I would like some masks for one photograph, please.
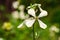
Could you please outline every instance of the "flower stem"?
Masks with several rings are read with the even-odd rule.
[[[33,25],[33,40],[35,40],[35,34],[34,27],[34,23]]]

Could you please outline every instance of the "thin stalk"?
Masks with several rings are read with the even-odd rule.
[[[33,40],[35,40],[35,34],[34,27],[34,23],[33,25]]]

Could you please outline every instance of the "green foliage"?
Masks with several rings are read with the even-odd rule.
[[[42,5],[42,7],[45,11],[45,8],[48,12],[48,16],[44,18],[41,19],[42,21],[48,25],[48,26],[45,30],[40,28],[39,25],[39,24],[36,20],[36,23],[34,25],[34,31],[37,32],[38,36],[35,37],[37,37],[36,40],[58,40],[58,39],[60,36],[60,8],[59,10],[60,6],[60,0],[19,0],[19,2],[27,7],[28,6],[31,4],[37,3],[41,3]],[[4,11],[2,13],[0,12],[1,15],[0,20],[0,38],[3,38],[5,40],[33,40],[33,27],[29,28],[25,25],[21,28],[17,29],[19,28],[16,27],[24,21],[20,19],[13,19],[11,14],[8,14],[6,11],[6,9],[4,5],[2,5],[4,4],[0,5],[0,11]],[[49,30],[52,24],[53,25],[54,24],[58,24],[57,28],[58,27],[59,28],[59,32],[58,33],[54,32],[55,35],[54,36],[50,36],[50,31]],[[13,28],[10,30],[6,30],[2,28],[2,27],[5,21],[6,23],[7,21],[11,23]],[[26,9],[25,7],[25,11],[26,13]],[[59,8],[58,9],[58,7],[59,7]],[[10,11],[10,13],[11,13],[11,12]]]

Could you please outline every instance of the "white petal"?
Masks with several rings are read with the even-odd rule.
[[[44,10],[39,6],[42,6],[38,4],[38,7],[41,12]]]
[[[58,26],[52,25],[50,29],[50,31],[59,32],[59,29],[56,27]]]
[[[40,4],[36,4],[40,7],[42,5]]]
[[[19,2],[18,1],[14,1],[12,5],[15,9],[18,8]]]
[[[47,11],[43,10],[40,6],[38,6],[41,12],[38,17],[39,18],[45,16],[49,15],[48,14]]]
[[[4,40],[4,39],[0,37],[0,40]]]
[[[35,17],[35,10],[32,8],[28,10],[28,14],[33,15],[31,16]]]
[[[20,18],[19,17],[18,11],[13,11],[12,13],[12,17],[16,19]]]
[[[17,28],[21,28],[23,26],[24,22],[20,24]]]
[[[24,11],[24,5],[20,5],[18,9],[21,11]]]
[[[48,11],[43,11],[39,14],[38,18],[43,17],[48,15],[47,12]]]
[[[27,27],[32,27],[33,23],[34,25],[35,19],[28,19],[24,21],[26,22],[25,23]]]
[[[41,28],[46,29],[47,27],[47,25],[42,22],[42,21],[38,19],[39,24]]]
[[[28,6],[27,9],[31,8],[31,6]]]
[[[21,19],[25,19],[25,15],[23,11],[19,13],[19,18]]]

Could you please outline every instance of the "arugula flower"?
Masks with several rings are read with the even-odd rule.
[[[36,19],[39,23],[40,27],[44,29],[47,28],[47,25],[42,22],[39,18],[49,15],[47,13],[47,11],[46,11],[41,8],[41,4],[35,4],[31,7],[37,6],[38,6],[38,7],[41,12],[38,16],[36,16],[36,12],[33,7],[32,9],[30,6],[27,7],[31,9],[28,9],[28,14],[32,16],[32,17],[26,19],[17,27],[20,28],[23,26],[24,23],[27,27],[33,27],[31,26],[35,23]]]

